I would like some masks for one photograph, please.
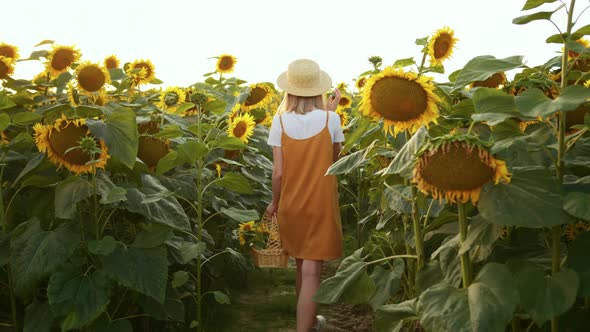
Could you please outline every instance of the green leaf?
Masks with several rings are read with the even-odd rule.
[[[399,174],[404,177],[411,176],[413,168],[415,161],[415,156],[418,151],[422,146],[427,136],[427,130],[422,126],[412,137],[401,149],[387,168],[383,174]]]
[[[39,120],[43,117],[39,114],[30,112],[20,112],[12,115],[12,120],[15,126],[16,125],[24,125],[31,124]]]
[[[137,129],[135,112],[128,108],[113,104],[109,104],[113,109],[111,113],[107,115],[105,122],[98,121],[90,119],[86,121],[87,126],[96,137],[104,140],[109,150],[109,154],[117,158],[123,164],[131,169],[135,163],[138,149],[139,136]]]
[[[72,176],[63,181],[58,184],[55,190],[55,213],[56,217],[64,219],[73,219],[76,215],[77,208],[77,203],[86,199],[92,194],[92,187],[89,183],[78,176]]]
[[[15,290],[17,294],[22,295],[30,294],[35,288],[37,284],[63,265],[67,261],[79,244],[80,240],[79,225],[75,224],[62,224],[53,231],[45,231],[40,227],[39,220],[32,219],[18,226],[11,242],[11,262],[15,279]]]
[[[554,34],[546,39],[546,43],[552,43],[563,44],[565,40],[562,34]]]
[[[217,303],[222,304],[231,304],[229,297],[224,293],[219,291],[214,291],[213,294],[215,299]]]
[[[206,243],[204,242],[193,243],[189,242],[184,242],[181,247],[181,259],[183,264],[186,264],[204,253],[206,249]]]
[[[151,221],[165,225],[181,230],[190,230],[189,220],[183,208],[174,196],[169,195],[154,202],[148,203],[144,203],[148,197],[168,191],[155,177],[144,173],[141,177],[142,187],[127,189],[127,199],[123,204],[129,211],[143,215]]]
[[[572,192],[567,195],[564,200],[564,210],[571,215],[579,219],[590,221],[590,194],[586,193],[576,192]]]
[[[258,212],[255,210],[245,210],[237,209],[232,207],[228,209],[224,208],[221,209],[221,212],[232,219],[239,222],[246,222],[250,221],[257,220],[260,218]]]
[[[90,240],[88,243],[88,249],[92,254],[104,256],[109,255],[113,252],[117,244],[117,242],[112,236],[108,235],[99,240]]]
[[[580,28],[574,32],[572,34],[572,38],[570,39],[575,40],[579,39],[582,37],[586,35],[590,35],[590,24],[589,24]]]
[[[184,133],[180,129],[178,125],[168,125],[163,128],[160,131],[153,135],[155,137],[165,139],[173,138],[182,137]]]
[[[178,156],[178,152],[173,150],[174,151],[171,151],[159,160],[157,165],[156,168],[156,173],[157,175],[161,175],[179,165],[178,160],[179,160]]]
[[[177,148],[178,154],[178,158],[182,158],[186,162],[193,164],[198,160],[206,156],[209,151],[207,145],[201,142],[193,141],[188,141],[176,147]]]
[[[532,14],[521,16],[513,19],[512,22],[514,24],[521,25],[529,23],[536,20],[550,20],[551,16],[553,15],[554,11],[550,11],[546,12],[539,12]]]
[[[352,153],[341,158],[330,166],[326,174],[329,175],[347,174],[361,166],[365,161],[365,157],[368,150],[364,149],[359,151]]]
[[[169,240],[174,236],[172,228],[163,225],[157,224],[147,224],[142,231],[138,233],[132,245],[133,246],[141,248],[151,248],[159,246]]]
[[[571,268],[577,272],[580,279],[580,287],[579,292],[580,296],[590,296],[590,264],[588,264],[588,254],[590,251],[590,232],[586,232],[579,234],[568,249],[567,266]]]
[[[0,267],[3,267],[10,262],[10,237],[6,234],[0,234]]]
[[[41,153],[40,153],[29,159],[27,163],[23,169],[14,181],[13,186],[16,184],[30,173],[36,169],[42,162],[44,160],[45,154]]]
[[[61,326],[63,331],[84,327],[98,317],[107,307],[110,301],[110,292],[106,276],[100,271],[87,275],[81,275],[72,271],[61,271],[53,274],[50,279],[47,289],[47,293],[48,299],[54,313],[60,316],[65,316]]]
[[[517,117],[519,114],[515,104],[514,96],[507,94],[501,90],[489,88],[478,88],[474,93],[472,98],[476,113],[471,116],[474,121],[486,121],[489,125],[494,126],[504,121],[508,118]]]
[[[375,293],[369,302],[374,310],[383,305],[390,298],[397,293],[400,288],[401,279],[405,269],[405,264],[403,259],[398,258],[392,261],[393,267],[391,270],[387,270],[377,265],[370,276],[375,285]]]
[[[224,149],[227,150],[236,150],[243,149],[247,147],[247,145],[241,141],[241,140],[235,137],[227,136],[225,136],[218,139],[211,144],[211,150],[218,148]]]
[[[104,115],[104,112],[105,108],[101,106],[82,105],[75,107],[75,114],[79,116],[80,117],[87,118],[91,118],[98,117]]]
[[[345,258],[341,263],[335,275],[322,281],[319,288],[313,298],[315,302],[326,304],[331,304],[341,302],[352,304],[358,304],[367,302],[372,296],[375,290],[375,286],[373,280],[367,275],[366,270],[367,263],[361,258],[362,247],[352,255]]]
[[[0,91],[0,110],[7,109],[9,109],[15,107],[16,105],[8,95],[6,91],[4,90],[2,91]]]
[[[565,87],[560,96],[553,100],[547,97],[541,90],[534,88],[529,89],[517,97],[516,98],[516,103],[522,114],[523,114],[529,117],[540,117],[547,118],[560,111],[574,111],[581,105],[587,101],[590,97],[590,89],[577,85]]]
[[[238,193],[249,194],[253,192],[248,181],[245,177],[237,173],[231,172],[226,174],[216,182],[217,185],[233,191]]]
[[[419,298],[418,307],[420,314],[420,322],[429,332],[446,332],[450,331],[457,332],[504,332],[507,324],[511,320],[518,301],[518,293],[514,287],[512,275],[506,266],[496,263],[490,263],[485,265],[471,285],[466,289],[458,289],[443,283],[432,287],[424,292]]]
[[[415,62],[413,57],[408,58],[400,59],[399,59],[394,62],[393,66],[397,66],[402,67],[410,66],[415,64]]]
[[[558,0],[527,0],[527,1],[522,9],[523,11],[526,10],[532,9],[542,5],[546,3],[552,3]]]
[[[220,115],[224,113],[225,111],[226,106],[226,102],[222,100],[215,100],[208,102],[203,105],[203,110],[204,108],[205,112],[210,112],[216,115]]]
[[[33,47],[36,47],[41,46],[47,44],[52,44],[56,41],[52,40],[44,40],[40,42]]]
[[[515,270],[515,278],[517,282],[520,295],[520,304],[531,316],[533,320],[539,326],[554,317],[561,315],[571,308],[575,301],[579,282],[577,274],[572,270],[568,269],[564,269],[553,275],[547,275],[533,264],[529,262],[517,262],[513,265]]]
[[[183,286],[189,279],[189,274],[185,271],[178,271],[173,274],[173,279],[171,283],[172,287],[177,288]]]
[[[5,131],[3,130],[7,129],[10,124],[10,117],[9,115],[5,113],[1,113],[0,116],[0,131]]]
[[[398,322],[409,318],[413,318],[417,316],[417,299],[412,299],[399,303],[384,305],[376,309],[376,314],[375,325],[378,331],[384,331],[390,332],[392,328],[396,326]]]
[[[562,190],[559,184],[548,170],[539,168],[533,169],[514,169],[511,183],[487,184],[482,190],[478,204],[478,208],[483,218],[491,222],[502,225],[521,226],[535,228],[550,227],[571,222],[571,218],[563,210],[563,198],[561,194]],[[506,197],[511,197],[507,201]]]
[[[162,304],[165,298],[168,269],[168,263],[165,247],[147,248],[125,247],[119,244],[113,253],[108,256],[101,258],[105,272],[114,280],[124,286],[151,297]]]
[[[459,73],[451,90],[452,91],[462,88],[472,82],[484,80],[497,72],[503,72],[523,66],[522,62],[523,58],[522,56],[514,56],[502,59],[496,59],[495,57],[488,55],[476,57],[469,61]]]
[[[50,332],[54,317],[50,307],[49,303],[45,302],[40,302],[35,298],[32,303],[28,305],[25,311],[24,323],[23,332]]]

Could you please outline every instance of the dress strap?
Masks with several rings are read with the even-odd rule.
[[[281,131],[284,131],[284,127],[282,119],[282,115],[280,113],[279,118],[281,127]]]
[[[329,115],[329,111],[326,111],[326,122],[325,126],[327,129],[328,125]]]

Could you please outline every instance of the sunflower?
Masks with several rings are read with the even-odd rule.
[[[430,60],[431,66],[442,65],[443,61],[451,57],[454,47],[458,39],[454,38],[454,31],[448,27],[443,27],[435,32],[428,45],[428,55],[430,56]]]
[[[367,78],[365,77],[361,77],[357,80],[356,81],[356,88],[360,91],[365,86],[367,82]]]
[[[215,167],[217,175],[217,178],[220,178],[221,177],[222,163],[217,162],[216,164],[215,162]]]
[[[474,204],[478,202],[482,186],[492,181],[496,184],[501,181],[510,182],[511,176],[504,161],[494,158],[485,146],[475,138],[470,136],[462,135],[458,136],[447,136],[435,139],[429,143],[419,152],[417,162],[413,172],[413,179],[419,190],[426,194],[431,194],[434,199],[442,200],[443,198],[452,203],[464,203],[470,200]]]
[[[245,111],[249,111],[253,109],[260,108],[264,108],[270,105],[273,101],[274,95],[270,87],[265,84],[261,83],[258,83],[250,85],[250,91],[248,96],[241,107]]]
[[[76,62],[80,59],[81,55],[80,51],[73,46],[54,45],[47,58],[46,66],[46,70],[50,72],[52,76],[56,77],[67,70],[72,64]]]
[[[184,90],[177,87],[169,87],[160,93],[160,99],[156,106],[161,109],[165,110],[169,113],[174,113],[180,104],[184,103],[186,99],[186,94]]]
[[[150,60],[145,60],[141,59],[133,62],[129,64],[128,68],[126,69],[126,73],[133,79],[134,84],[138,85],[150,83],[155,77],[155,67]]]
[[[429,78],[423,76],[419,77],[413,72],[404,72],[402,68],[387,67],[383,72],[373,76],[369,79],[362,93],[362,99],[359,110],[365,115],[384,120],[384,132],[396,134],[404,130],[416,131],[420,127],[436,120],[438,113],[437,103],[440,99],[434,92],[434,86]]]
[[[4,56],[5,57],[17,61],[20,57],[18,50],[18,47],[8,44],[4,43],[0,43],[0,56]]]
[[[508,238],[511,234],[512,229],[509,227],[505,225],[501,228],[500,239],[504,240]]]
[[[234,137],[239,138],[242,142],[247,143],[250,136],[253,134],[254,128],[256,124],[253,117],[249,114],[246,113],[241,115],[237,116],[229,123],[228,130],[228,135]]]
[[[498,88],[502,85],[507,81],[505,74],[503,72],[499,72],[492,75],[486,79],[481,81],[475,81],[470,84],[471,89],[472,88],[477,87]]]
[[[341,127],[343,128],[347,125],[349,120],[348,115],[344,108],[342,107],[337,107],[337,110],[336,108],[335,113],[339,115],[340,119]]]
[[[79,106],[81,103],[80,97],[81,97],[78,91],[72,82],[69,82],[67,86],[67,92],[68,100],[72,106]]]
[[[161,158],[162,158],[170,152],[169,144],[168,140],[164,140],[150,136],[160,131],[159,125],[156,122],[150,121],[138,125],[138,131],[141,135],[139,141],[137,157],[151,169],[155,169]]]
[[[231,73],[233,72],[235,68],[235,64],[237,63],[237,58],[232,55],[228,54],[221,54],[218,58],[216,65],[216,70],[217,72],[222,74]]]
[[[590,41],[589,41],[585,39],[581,38],[577,40],[576,39],[576,43],[584,47],[585,48],[589,48],[590,46]],[[579,53],[574,51],[570,49],[569,51],[568,49],[568,57],[571,58],[569,59],[578,57],[581,54]]]
[[[590,223],[585,222],[581,221],[576,222],[578,223],[564,225],[564,232],[565,236],[568,241],[574,241],[580,233],[582,233],[586,231],[590,231]]]
[[[104,60],[104,67],[108,70],[116,68],[119,68],[120,64],[120,60],[118,59],[116,55],[108,55]]]
[[[338,107],[345,109],[348,108],[352,105],[352,99],[349,95],[343,94],[342,94],[338,104]]]
[[[106,84],[111,83],[109,72],[105,68],[87,61],[80,64],[76,69],[75,77],[77,81],[77,86],[80,91],[85,94],[89,94],[96,93],[102,90]]]
[[[43,125],[38,123],[33,127],[35,134],[34,140],[39,151],[47,154],[48,159],[59,167],[64,167],[74,173],[78,174],[85,173],[89,173],[93,171],[93,165],[90,163],[92,159],[88,154],[80,149],[70,149],[78,146],[83,139],[91,138],[100,148],[100,153],[94,154],[94,169],[105,168],[109,154],[105,142],[97,139],[93,137],[85,123],[85,119],[79,119],[69,120],[63,114],[62,117],[56,120],[53,124]]]
[[[15,62],[11,58],[7,58],[3,56],[0,56],[0,79],[6,79],[11,75],[14,73],[14,64]]]
[[[246,237],[245,233],[254,231],[255,229],[255,221],[250,221],[248,222],[244,222],[240,223],[239,228],[239,241],[242,246],[246,243]]]
[[[584,84],[584,86],[590,88],[590,80],[587,80]]]
[[[342,91],[347,89],[348,86],[349,85],[344,82],[340,82],[337,86],[337,89]]]

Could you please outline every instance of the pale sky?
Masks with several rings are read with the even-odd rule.
[[[289,62],[297,58],[312,58],[333,77],[334,84],[343,81],[350,83],[360,73],[371,68],[367,58],[373,55],[380,55],[387,66],[398,59],[414,56],[417,63],[421,59],[420,48],[414,44],[414,39],[426,36],[446,25],[455,30],[455,35],[459,40],[453,56],[445,65],[447,74],[461,67],[470,59],[479,55],[492,55],[498,58],[522,54],[529,66],[539,65],[555,55],[561,46],[545,43],[545,38],[557,32],[549,21],[538,21],[522,26],[511,24],[512,18],[529,13],[520,11],[526,0],[415,0],[411,1],[375,0],[299,0],[295,1],[257,0],[190,1],[186,0],[103,0],[99,1],[41,0],[11,1],[8,15],[3,15],[1,41],[18,45],[22,59],[27,57],[39,41],[49,39],[65,45],[75,44],[82,50],[82,59],[100,63],[105,56],[114,53],[124,62],[146,57],[155,64],[157,77],[164,81],[164,86],[173,85],[185,86],[204,79],[203,74],[214,70],[215,59],[207,59],[225,52],[235,55],[238,59],[235,75],[249,82],[269,81],[275,83],[277,76],[286,69]],[[43,69],[40,63],[18,62],[15,78],[31,78]],[[578,27],[590,23],[590,9],[581,18]],[[560,28],[565,25],[564,15],[554,15]],[[539,7],[543,10],[553,10],[558,2]],[[578,0],[577,13],[589,2]],[[438,82],[447,81],[446,76],[435,76]]]

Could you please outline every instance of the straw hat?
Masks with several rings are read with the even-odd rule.
[[[290,94],[300,96],[313,96],[320,95],[327,91],[332,85],[332,81],[330,77],[326,72],[322,71],[317,63],[308,59],[299,59],[290,63],[287,71],[284,72],[278,77],[277,82],[278,86],[284,91]]]

